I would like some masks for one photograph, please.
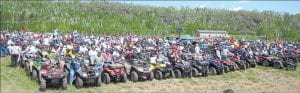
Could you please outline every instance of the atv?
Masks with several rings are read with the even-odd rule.
[[[258,55],[257,57],[256,55],[256,60],[257,64],[264,66],[268,66],[266,67],[271,66],[272,66],[274,62],[282,61],[279,57],[273,56],[262,55]]]
[[[32,81],[33,80],[37,80],[39,79],[39,75],[38,77],[41,66],[41,64],[46,61],[46,60],[42,58],[33,57],[31,58],[26,61],[25,62],[25,66],[26,74],[29,75],[30,75]]]
[[[158,80],[160,80],[164,78],[164,79],[169,78],[175,78],[175,73],[174,73],[172,64],[167,60],[156,60],[156,62],[150,62],[150,67],[154,73],[154,78]]]
[[[128,59],[130,60],[126,62],[125,65],[127,76],[128,74],[130,76],[130,80],[134,82],[136,82],[140,79],[142,79],[153,80],[154,76],[154,74],[151,69],[149,64],[146,62],[145,61],[147,60],[143,59],[138,59],[132,58],[134,59]]]
[[[188,67],[188,64],[191,66],[191,73],[190,71],[191,75],[191,76],[196,77],[197,77],[201,74],[199,73],[202,69],[202,68],[198,66],[195,62],[193,55],[194,54],[188,53],[186,53],[182,55],[182,57],[183,61],[189,63],[187,64],[185,63],[183,63],[187,65],[185,66]]]
[[[231,59],[231,61],[235,62],[236,66],[237,65],[239,69],[246,70],[246,68],[250,66],[247,66],[247,64],[248,63],[244,60],[240,60],[240,56],[233,56]]]
[[[39,77],[40,75],[40,89],[41,91],[45,91],[48,84],[49,85],[60,86],[61,88],[65,90],[67,87],[67,74],[69,74],[65,72],[62,65],[60,65],[60,62],[55,63],[53,62],[49,63],[43,63],[41,67],[40,73]]]
[[[245,68],[250,68],[248,67],[255,68],[256,66],[256,62],[254,58],[254,55],[247,53],[245,55],[240,57],[240,59],[246,61],[246,65],[247,67]]]
[[[197,69],[192,67],[190,62],[183,60],[178,60],[177,62],[173,64],[174,68],[173,67],[176,78],[184,77],[189,76],[187,77],[192,77],[194,75],[198,74]],[[192,71],[193,69],[194,73]]]
[[[84,84],[90,84],[98,86],[100,86],[102,81],[101,80],[101,69],[99,69],[100,67],[96,65],[82,64],[81,63],[81,67],[80,69],[82,70],[78,70],[75,74],[75,84],[76,88],[82,88]]]
[[[208,76],[209,72],[209,61],[204,60],[200,61],[201,60],[194,60],[196,61],[192,61],[192,63],[191,63],[193,67],[197,69],[199,73],[200,74],[205,77]]]
[[[27,56],[23,55],[21,61],[21,66],[24,66],[26,73],[26,75],[31,75],[32,70],[31,69],[32,66],[31,66],[33,63],[38,57],[37,55],[33,55]]]
[[[295,71],[297,66],[297,62],[295,62],[293,57],[290,55],[281,55],[278,57],[282,58],[277,60],[278,61],[273,62],[273,67],[277,69],[285,68],[289,71]]]
[[[214,75],[219,74],[220,75],[224,73],[225,72],[229,72],[229,68],[225,65],[223,64],[221,60],[215,59],[210,59],[209,62],[209,66],[208,71],[209,69],[208,73],[209,71],[209,75]]]
[[[102,80],[105,84],[109,84],[112,81],[118,82],[120,81],[125,83],[127,80],[127,75],[125,71],[125,67],[123,63],[119,62],[115,62],[113,65],[111,62],[105,62],[106,65],[104,65],[102,75]]]
[[[234,71],[238,69],[239,69],[238,66],[234,61],[230,60],[223,60],[222,62],[224,66],[224,70],[225,72]]]

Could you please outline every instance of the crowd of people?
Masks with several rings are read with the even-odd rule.
[[[274,42],[260,41],[246,41],[236,40],[232,38],[227,39],[225,38],[208,38],[193,40],[188,40],[172,37],[144,37],[131,34],[126,35],[104,36],[99,36],[95,34],[82,34],[75,32],[64,34],[55,31],[51,33],[16,32],[0,31],[0,46],[1,56],[11,55],[11,67],[17,67],[21,60],[35,56],[35,55],[45,60],[49,60],[58,56],[70,58],[71,66],[69,83],[71,84],[74,78],[75,71],[79,69],[80,62],[83,62],[83,59],[87,59],[89,64],[96,64],[100,69],[105,65],[110,65],[103,63],[108,62],[113,64],[117,60],[124,60],[132,58],[142,59],[143,58],[155,58],[159,60],[169,59],[174,65],[179,60],[187,53],[192,54],[195,60],[201,60],[206,55],[210,55],[217,59],[228,60],[228,56],[235,55],[241,55],[249,53],[256,55],[273,55],[287,53],[284,51],[289,51],[288,53],[296,54],[300,53],[298,42],[290,42],[278,41]]]

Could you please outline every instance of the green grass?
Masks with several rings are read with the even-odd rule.
[[[287,77],[294,77],[300,79],[300,71],[299,67],[300,63],[297,63],[298,67],[297,67],[296,71],[288,71],[285,69],[275,69],[271,67],[258,66],[259,69],[261,69],[265,70],[269,72],[280,74],[281,74]]]
[[[288,71],[281,69],[274,69],[270,67],[266,67],[258,66],[257,68],[253,68],[242,71],[241,70],[233,72],[226,73],[222,75],[211,76],[207,77],[198,77],[177,79],[157,80],[141,82],[134,83],[130,81],[123,83],[111,84],[107,85],[103,84],[99,87],[90,87],[79,89],[77,89],[73,86],[68,86],[67,90],[61,90],[49,89],[45,92],[54,93],[93,93],[97,92],[112,93],[116,93],[123,92],[121,93],[144,92],[196,92],[194,91],[203,92],[208,90],[196,90],[194,89],[205,88],[216,89],[216,92],[221,89],[216,87],[222,85],[216,85],[216,82],[219,82],[224,85],[222,88],[228,88],[228,84],[231,87],[240,85],[237,82],[243,81],[246,82],[245,85],[249,86],[253,85],[254,86],[261,84],[261,86],[277,86],[268,84],[268,78],[265,78],[265,73],[271,73],[272,77],[275,80],[281,77],[296,78],[296,80],[300,80],[300,72],[299,68],[295,71]],[[20,68],[13,68],[9,67],[10,63],[10,57],[6,57],[1,59],[1,93],[26,93],[39,92],[39,85],[36,81],[32,81],[29,77],[25,75],[24,69]]]

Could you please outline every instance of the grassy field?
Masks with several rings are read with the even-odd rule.
[[[226,89],[232,89],[238,93],[288,93],[300,93],[300,71],[299,67],[296,72],[290,72],[285,70],[275,69],[268,67],[263,67],[259,66],[254,69],[249,69],[245,71],[238,71],[227,73],[223,75],[217,76],[202,77],[194,78],[170,79],[158,81],[158,80],[149,81],[141,82],[134,83],[130,81],[126,83],[109,84],[109,85],[102,84],[101,87],[89,87],[81,89],[77,89],[73,86],[68,86],[68,90],[63,90],[49,89],[45,92],[54,93],[94,93],[98,92],[111,93],[117,93],[148,92],[146,93],[153,92],[157,93],[159,92],[168,93],[172,92],[179,93],[191,93],[195,92],[200,93],[219,93]],[[1,59],[1,93],[39,93],[39,86],[37,82],[31,81],[29,77],[25,75],[24,69],[20,68],[13,68],[9,67],[10,61],[11,60],[7,57]]]

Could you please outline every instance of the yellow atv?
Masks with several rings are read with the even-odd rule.
[[[155,62],[150,62],[150,67],[152,70],[154,74],[154,78],[158,80],[169,78],[174,78],[175,76],[173,69],[172,64],[171,64],[168,62],[157,61]]]

